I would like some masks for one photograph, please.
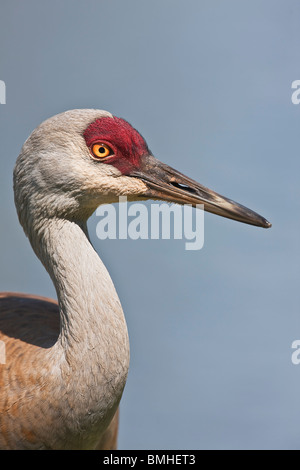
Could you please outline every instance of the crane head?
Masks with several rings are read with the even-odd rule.
[[[144,138],[124,119],[118,118],[105,111],[95,110],[72,110],[57,115],[45,121],[37,127],[25,143],[16,164],[14,175],[15,197],[21,223],[23,211],[28,218],[28,209],[52,216],[60,216],[78,218],[88,218],[100,204],[118,202],[119,196],[127,196],[129,201],[152,199],[196,206],[202,203],[206,211],[251,225],[267,228],[272,226],[266,219],[249,209],[213,191],[158,160],[152,155]]]

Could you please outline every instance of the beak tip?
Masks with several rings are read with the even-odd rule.
[[[267,229],[272,227],[272,225],[269,221],[265,220],[264,227],[265,228]]]

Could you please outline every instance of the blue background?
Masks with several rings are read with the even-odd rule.
[[[185,251],[183,240],[98,240],[96,236],[97,215],[90,218],[89,229],[93,243],[111,273],[126,315],[131,345],[131,367],[122,401],[119,441],[119,449],[298,449],[300,445],[300,367],[292,364],[292,342],[300,337],[299,292],[299,205],[299,123],[300,107],[291,103],[291,83],[299,78],[300,3],[294,0],[226,0],[150,0],[73,1],[2,0],[0,10],[0,79],[5,81],[7,90],[6,105],[0,105],[0,165],[1,243],[0,290],[27,292],[54,297],[55,293],[47,274],[35,256],[18,223],[13,201],[12,172],[16,158],[25,139],[40,122],[54,114],[73,108],[94,108],[105,109],[131,122],[144,136],[155,156],[202,183],[262,214],[274,225],[269,231],[205,214],[205,244],[201,251]]]

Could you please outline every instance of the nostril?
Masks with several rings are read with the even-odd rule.
[[[174,182],[170,182],[171,185],[179,189],[181,189],[185,191],[187,191],[191,193],[196,194],[197,192],[196,190],[192,188],[187,185],[176,182],[172,181]]]

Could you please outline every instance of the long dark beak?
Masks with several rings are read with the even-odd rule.
[[[142,180],[146,185],[148,189],[143,196],[148,199],[161,200],[181,204],[188,204],[195,206],[198,204],[203,204],[206,211],[231,219],[248,224],[270,229],[271,224],[263,217],[251,210],[205,187],[174,169],[156,159],[151,154],[143,156],[140,168],[130,172],[130,176],[136,177]]]

